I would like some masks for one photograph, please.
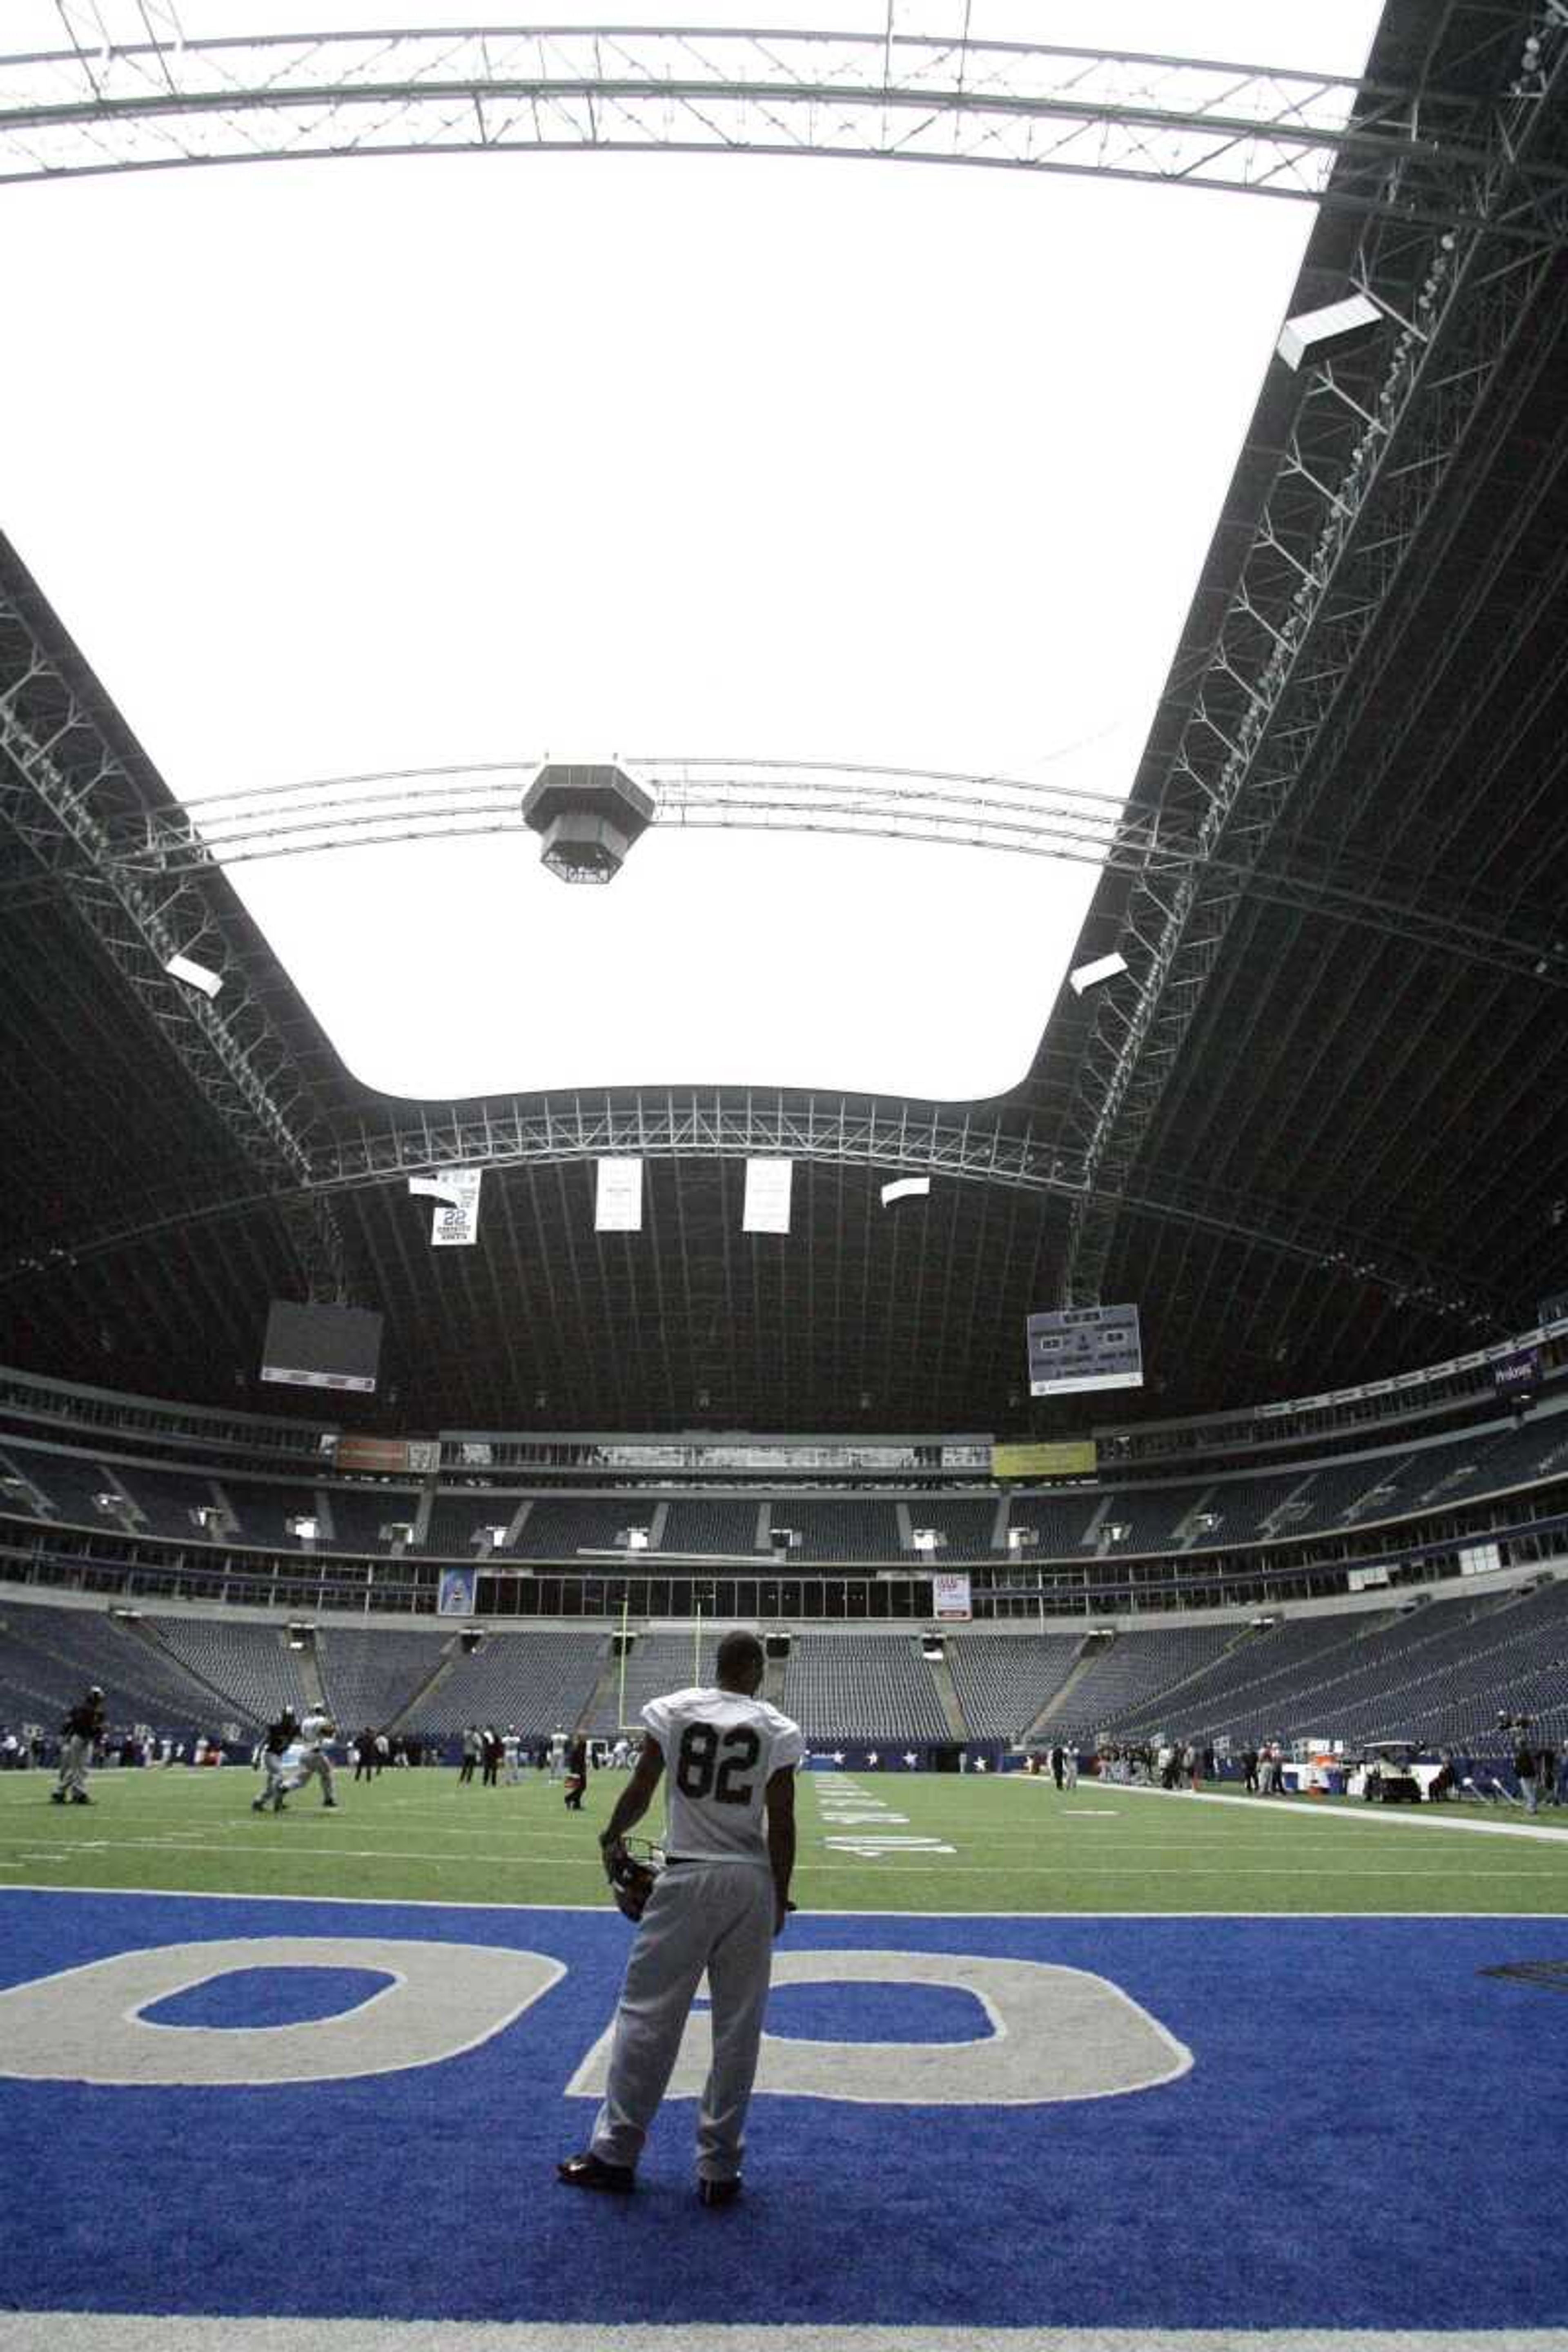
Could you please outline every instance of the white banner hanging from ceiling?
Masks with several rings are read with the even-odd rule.
[[[742,1231],[787,1234],[790,1229],[793,1163],[786,1159],[749,1159],[745,1164],[745,1185]]]
[[[477,1239],[483,1169],[458,1169],[447,1171],[434,1178],[410,1177],[409,1194],[432,1199],[436,1203],[431,1237],[433,1247],[472,1246]]]
[[[600,1232],[640,1232],[642,1218],[643,1161],[635,1158],[600,1158],[597,1162],[597,1185],[595,1229]]]
[[[940,1621],[970,1620],[973,1616],[971,1577],[969,1572],[947,1572],[934,1573],[932,1580],[934,1616]]]

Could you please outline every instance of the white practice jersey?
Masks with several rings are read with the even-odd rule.
[[[326,1713],[308,1712],[301,1723],[300,1732],[300,1744],[307,1752],[318,1750],[334,1736],[333,1721]]]
[[[692,1687],[655,1699],[642,1709],[642,1719],[665,1759],[668,1814],[666,1850],[671,1858],[747,1860],[767,1865],[763,1796],[772,1773],[798,1764],[803,1753],[803,1736],[795,1724],[764,1701],[716,1687]]]

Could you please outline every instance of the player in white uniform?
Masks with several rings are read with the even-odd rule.
[[[654,1700],[641,1713],[647,1733],[636,1772],[616,1803],[600,1843],[608,1863],[619,1850],[622,1838],[647,1811],[668,1763],[667,1865],[649,1894],[628,1962],[616,2017],[605,2095],[587,2149],[558,2166],[566,2185],[625,2193],[635,2186],[635,2168],[672,2071],[694,1995],[706,1971],[710,1998],[713,2059],[697,2118],[699,2192],[704,2205],[727,2205],[739,2193],[745,2115],[754,2077],[770,1979],[773,1941],[784,1924],[795,1852],[794,1773],[804,1750],[799,1727],[758,1696],[765,1665],[762,1645],[753,1635],[736,1631],[719,1644],[716,1687],[693,1687]]]
[[[298,1790],[313,1777],[321,1781],[323,1805],[328,1809],[336,1809],[331,1762],[326,1752],[327,1743],[336,1737],[336,1727],[331,1718],[321,1710],[309,1710],[300,1726],[299,1743],[287,1786]]]

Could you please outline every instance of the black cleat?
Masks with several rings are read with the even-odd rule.
[[[323,1809],[331,1810],[338,1809],[336,1799],[328,1798],[323,1801]]]
[[[630,2194],[635,2187],[635,2168],[605,2162],[590,2150],[561,2161],[558,2165],[558,2179],[564,2185],[619,2195]]]
[[[58,1790],[50,1792],[49,1801],[54,1803],[62,1804],[66,1801],[66,1791]]]
[[[82,1805],[87,1805],[92,1802],[89,1797],[80,1792],[73,1792],[70,1801],[74,1804]]]
[[[261,1813],[265,1808],[265,1800],[260,1797],[252,1801],[250,1809],[256,1813]]]
[[[725,2179],[700,2178],[698,2183],[699,2202],[705,2208],[722,2208],[734,2203],[742,2193],[742,2181],[739,2175]]]

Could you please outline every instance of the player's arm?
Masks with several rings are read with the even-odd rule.
[[[790,1908],[789,1891],[795,1856],[795,1771],[793,1766],[779,1769],[770,1776],[765,1791],[768,1853],[773,1879],[775,1904],[775,1936],[781,1931]]]
[[[599,1841],[606,1855],[617,1845],[624,1836],[646,1813],[655,1795],[664,1767],[663,1752],[657,1739],[650,1734],[645,1739],[636,1770],[620,1795]]]

